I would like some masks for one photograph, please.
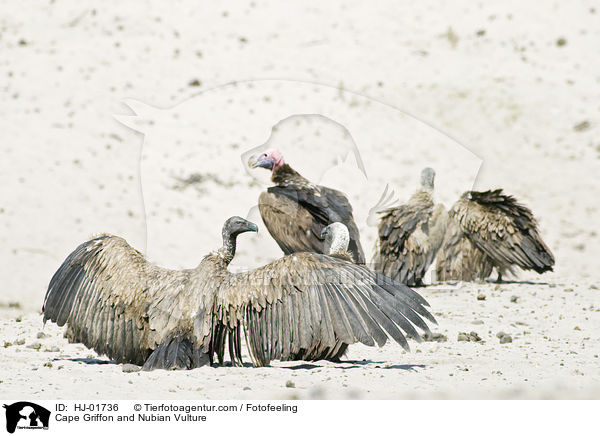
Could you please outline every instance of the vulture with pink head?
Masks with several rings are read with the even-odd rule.
[[[260,195],[258,205],[261,216],[269,232],[285,254],[305,252],[327,253],[322,234],[324,228],[335,222],[340,222],[348,228],[350,238],[348,249],[355,263],[364,264],[365,260],[358,229],[353,218],[352,209],[347,197],[340,191],[311,183],[286,163],[278,150],[270,149],[250,157],[248,163],[251,168],[264,168],[272,172],[271,181],[275,184]]]

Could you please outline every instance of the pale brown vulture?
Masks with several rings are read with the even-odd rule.
[[[269,232],[285,254],[308,251],[325,254],[321,233],[324,227],[335,222],[341,222],[348,228],[350,235],[349,250],[357,264],[365,264],[364,254],[360,242],[360,235],[352,214],[352,208],[346,196],[341,192],[324,186],[314,185],[289,166],[284,160],[280,152],[274,149],[270,149],[264,152],[249,157],[248,165],[252,168],[261,167],[272,171],[271,179],[275,186],[270,187],[260,195],[258,205],[261,216]]]
[[[465,192],[453,206],[449,213],[450,217],[458,224],[458,230],[454,227],[449,229],[456,234],[446,236],[443,250],[444,256],[440,256],[438,270],[452,271],[453,278],[470,279],[487,277],[494,266],[498,274],[498,282],[502,281],[502,275],[516,267],[526,270],[533,270],[541,274],[547,271],[552,271],[555,260],[550,250],[541,238],[536,221],[531,210],[516,201],[514,197],[503,193],[501,188],[482,192],[474,191]],[[459,262],[451,258],[461,251],[464,260]],[[463,235],[469,240],[472,246],[464,241]],[[467,252],[462,252],[462,247],[466,247]],[[477,249],[482,254],[476,254]]]
[[[444,240],[442,246],[437,255],[435,269],[436,280],[441,281],[447,281],[458,280],[462,281],[483,280],[491,274],[493,269],[493,265],[491,259],[480,250],[474,246],[470,239],[463,233],[457,221],[450,217],[448,224]]]
[[[117,361],[143,365],[143,369],[188,369],[211,363],[216,354],[219,363],[223,364],[226,341],[233,365],[242,365],[241,336],[243,328],[252,362],[257,366],[268,365],[271,360],[319,359],[339,356],[340,345],[358,342],[382,346],[390,336],[404,348],[408,347],[405,335],[421,340],[415,328],[430,331],[422,318],[435,322],[423,298],[407,287],[344,259],[315,253],[292,254],[249,272],[231,273],[227,268],[235,254],[237,234],[258,229],[255,225],[239,217],[231,217],[223,227],[223,247],[203,258],[197,268],[179,271],[167,270],[151,264],[120,237],[104,235],[86,242],[69,255],[51,280],[43,306],[44,320],[50,319],[61,326],[67,324],[67,337],[74,342],[80,342]]]
[[[435,171],[430,168],[424,168],[421,173],[421,188],[411,196],[407,203],[396,207],[389,208],[380,212],[381,217],[378,227],[378,241],[374,257],[374,269],[389,277],[411,286],[422,286],[424,276],[434,259],[442,243],[448,219],[447,211],[442,204],[435,205],[433,198]]]

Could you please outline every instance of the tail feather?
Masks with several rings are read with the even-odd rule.
[[[201,351],[200,349],[196,348],[190,339],[184,336],[179,335],[171,338],[164,343],[159,345],[144,363],[142,370],[147,371],[158,369],[165,369],[169,370],[180,369],[192,369],[209,364],[209,356]]]

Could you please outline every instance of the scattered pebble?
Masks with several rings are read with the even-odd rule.
[[[569,292],[569,293],[574,291],[573,288],[566,288],[565,287],[564,292]]]
[[[515,295],[513,295],[512,297],[511,295],[510,302],[515,303],[517,303],[519,299],[519,297]]]
[[[581,328],[579,326],[575,326],[574,329],[574,330],[579,331],[581,331]]]
[[[53,367],[53,364],[51,362],[47,362],[42,366],[47,367],[51,367],[49,368]]]
[[[27,345],[27,348],[38,350],[41,348],[42,344],[36,341],[37,342],[35,342],[29,345]]]
[[[482,294],[478,294],[477,296],[477,300],[481,300],[480,301],[486,300],[486,295]]]
[[[445,335],[438,332],[427,332],[422,335],[423,340],[427,342],[445,342],[448,340],[446,335],[445,337]]]
[[[3,346],[5,347],[3,348],[7,348],[13,345],[11,342],[9,342],[5,341]]]
[[[295,388],[295,383],[290,380],[287,380],[285,386],[288,388]]]
[[[556,45],[560,47],[565,46],[567,42],[565,38],[561,37],[557,39],[556,44]]]
[[[201,82],[197,79],[193,79],[195,80],[191,80],[188,84],[188,86],[193,87],[197,87],[201,86]]]
[[[482,325],[485,323],[481,320],[475,320],[471,322],[473,323],[471,324],[478,325]]]
[[[247,386],[243,388],[244,391],[248,391],[252,389],[251,388]]]
[[[129,373],[138,372],[142,369],[140,368],[142,367],[132,364],[127,363],[122,365],[122,372]]]
[[[459,332],[458,337],[458,341],[460,341],[481,342],[482,340],[478,333],[471,331],[471,332],[467,334],[466,332]]]
[[[499,342],[500,344],[511,343],[512,341],[512,336],[503,332],[499,332],[495,335],[499,338]]]
[[[42,339],[48,337],[48,335],[43,332],[38,332],[37,334],[37,338],[40,339]]]

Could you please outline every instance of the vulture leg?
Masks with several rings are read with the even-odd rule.
[[[497,283],[501,283],[503,282],[502,277],[502,271],[500,270],[498,270],[498,276],[496,282]]]
[[[209,356],[195,347],[190,339],[183,336],[179,335],[168,339],[165,343],[158,345],[142,366],[142,370],[147,371],[158,369],[165,369],[169,370],[178,369],[192,369],[209,364]]]

